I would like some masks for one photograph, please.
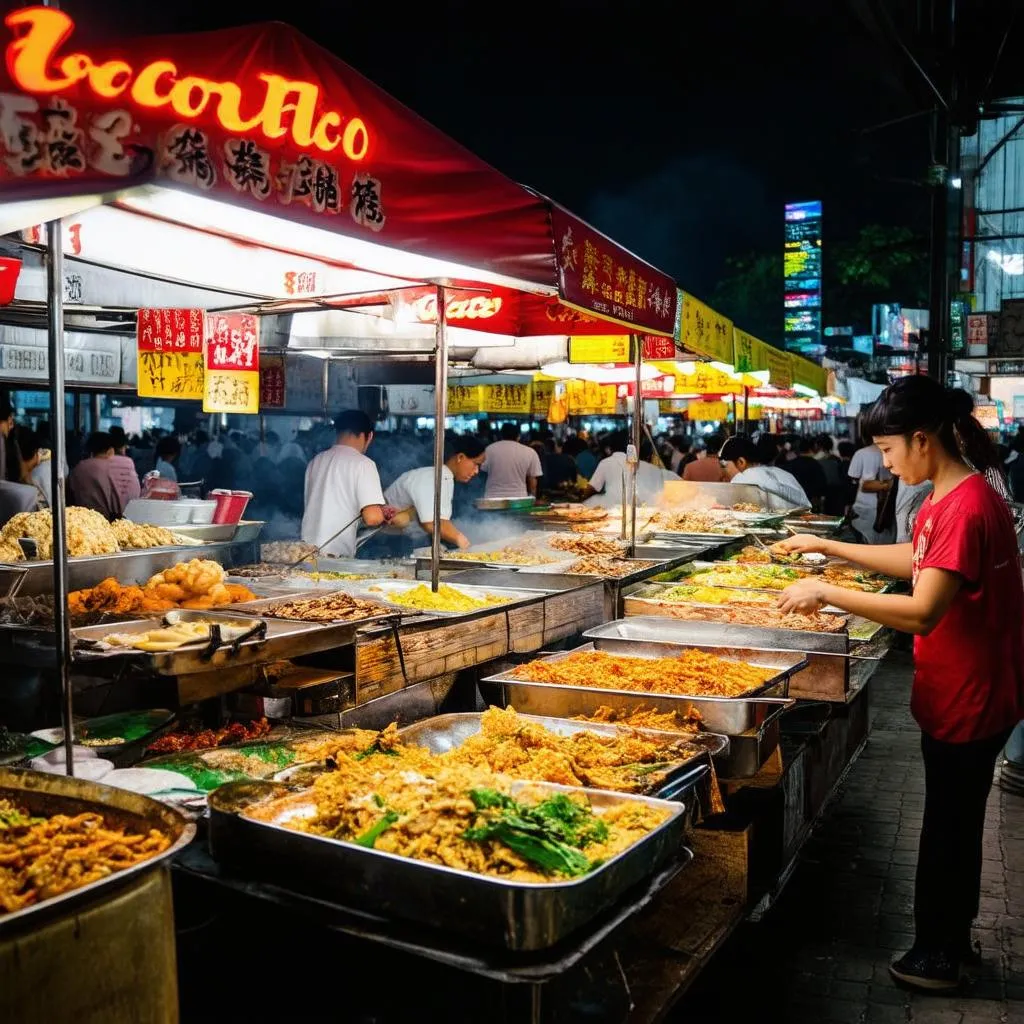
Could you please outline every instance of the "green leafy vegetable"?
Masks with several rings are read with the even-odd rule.
[[[353,760],[357,761],[361,761],[375,754],[381,754],[385,756],[395,757],[399,756],[397,751],[393,749],[380,748],[379,740],[375,740],[371,745],[353,755]]]
[[[354,840],[356,844],[369,849],[373,849],[378,838],[399,820],[400,815],[394,811],[386,813],[369,829]]]

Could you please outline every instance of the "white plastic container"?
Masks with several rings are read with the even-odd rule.
[[[168,527],[179,526],[188,524],[193,510],[192,505],[186,501],[169,501],[139,498],[130,501],[124,511],[124,518],[136,523]]]

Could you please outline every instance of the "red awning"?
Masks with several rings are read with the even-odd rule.
[[[571,307],[636,330],[672,334],[677,294],[672,280],[540,195],[508,179],[293,28],[275,23],[205,33],[86,44],[77,38],[73,19],[57,9],[32,7],[6,15],[6,63],[0,74],[0,193],[6,202],[99,194],[113,198],[141,185],[155,184],[296,221],[388,249],[454,262],[462,269],[500,277],[519,290],[559,296]]]

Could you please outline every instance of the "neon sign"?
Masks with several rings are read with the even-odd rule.
[[[6,62],[11,79],[26,93],[49,95],[60,93],[82,83],[101,99],[114,100],[128,96],[136,105],[151,109],[169,108],[179,118],[193,121],[210,112],[225,130],[238,133],[259,132],[270,141],[287,137],[302,149],[315,148],[327,154],[339,150],[355,163],[366,157],[370,141],[368,126],[360,117],[346,118],[340,111],[328,109],[320,114],[322,89],[316,84],[266,72],[256,75],[263,85],[261,103],[243,115],[243,89],[235,81],[216,81],[184,73],[171,60],[157,59],[137,69],[124,60],[112,59],[98,63],[84,51],[59,56],[59,51],[71,36],[75,26],[68,14],[54,8],[31,7],[10,13],[4,22],[17,36],[7,47]]]
[[[466,299],[454,299],[446,304],[445,313],[446,320],[475,319],[491,319],[499,314],[503,305],[503,298],[496,296],[477,295]],[[411,308],[418,321],[425,323],[436,322],[437,300],[435,295],[425,295],[412,302]]]

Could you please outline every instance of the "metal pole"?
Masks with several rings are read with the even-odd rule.
[[[750,434],[749,416],[749,387],[744,384],[744,433],[748,435]]]
[[[322,414],[325,419],[329,419],[329,391],[330,369],[330,359],[323,359],[321,384],[322,390]]]
[[[643,426],[642,422],[643,408],[642,385],[642,342],[640,334],[633,334],[632,338],[635,372],[635,386],[633,426],[633,441],[638,461],[640,456]],[[638,463],[632,469],[632,486],[629,543],[629,557],[635,557],[636,541],[636,520]]]
[[[91,432],[95,433],[100,431],[101,403],[101,397],[98,393],[90,396],[90,416]]]
[[[60,220],[47,224],[47,317],[49,385],[52,452],[51,459],[53,572],[55,647],[56,666],[61,687],[66,773],[73,777],[73,694],[70,667],[71,645],[68,606],[68,572],[63,468],[66,457],[63,274],[62,229]]]
[[[441,502],[445,444],[445,425],[447,405],[448,353],[448,343],[446,325],[445,287],[437,284],[436,293],[435,359],[435,424],[433,525],[431,543],[431,590],[436,593],[439,587]]]

